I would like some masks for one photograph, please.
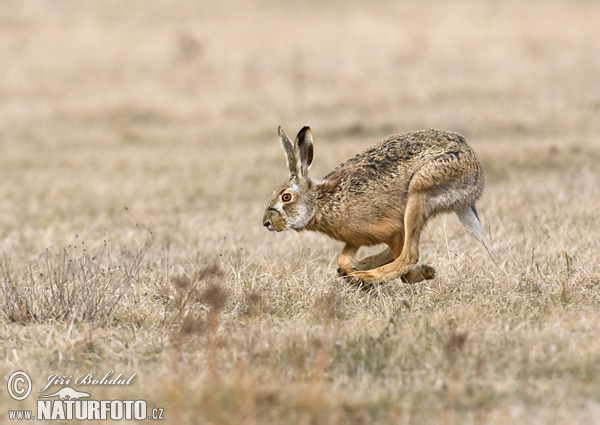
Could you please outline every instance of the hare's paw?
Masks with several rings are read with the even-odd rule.
[[[340,277],[345,277],[352,273],[352,272],[357,269],[353,268],[348,269],[346,268],[338,267],[337,270],[337,275]]]
[[[435,275],[435,268],[425,265],[418,265],[414,266],[409,264],[403,264],[394,262],[369,271],[356,271],[349,273],[347,277],[354,283],[366,283],[370,284],[377,283],[386,283],[397,279],[401,279],[406,282],[418,282],[427,279],[432,279]]]
[[[367,284],[375,283],[379,283],[385,281],[381,277],[370,271],[353,271],[355,272],[348,273],[346,277],[352,284],[360,284],[369,283]]]
[[[436,273],[435,269],[428,265],[422,264],[418,264],[412,268],[409,272],[402,276],[402,281],[408,283],[416,283],[425,280],[433,279],[435,277]]]

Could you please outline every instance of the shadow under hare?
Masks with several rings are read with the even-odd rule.
[[[482,230],[475,206],[484,189],[484,177],[481,165],[474,152],[460,134],[432,129],[393,135],[342,163],[321,180],[315,180],[308,175],[313,161],[313,137],[309,127],[302,128],[293,143],[279,127],[278,131],[289,169],[289,179],[279,189],[275,190],[263,216],[263,224],[271,231],[298,230],[311,230],[321,232],[345,243],[338,262],[338,272],[355,282],[375,283],[401,279],[410,283],[435,277],[435,270],[430,266],[418,264],[420,235],[427,221],[439,213],[455,211],[462,223],[478,240],[482,242]],[[383,243],[388,246],[380,253],[354,263],[353,258],[361,246],[370,246]]]

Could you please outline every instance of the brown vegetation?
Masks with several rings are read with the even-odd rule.
[[[168,424],[386,423],[599,424],[600,390],[599,190],[600,184],[600,58],[600,4],[585,1],[481,2],[248,2],[74,1],[49,2],[8,0],[0,6],[0,250],[0,375],[4,380],[15,370],[29,371],[36,391],[51,373],[138,373],[127,388],[76,387],[98,399],[147,399],[149,407],[163,407]],[[294,130],[310,124],[314,134],[315,162],[310,172],[318,179],[344,160],[391,133],[433,127],[464,133],[483,163],[488,185],[478,206],[498,267],[453,216],[431,221],[421,240],[421,260],[436,267],[436,279],[414,284],[396,282],[364,290],[338,280],[334,258],[342,246],[314,232],[270,234],[261,224],[264,205],[288,171],[276,137],[278,124]],[[35,401],[15,401],[0,391],[2,409],[31,409]]]

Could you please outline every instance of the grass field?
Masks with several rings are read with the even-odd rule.
[[[0,5],[0,251],[0,423],[8,423],[7,409],[31,409],[49,375],[137,374],[129,387],[74,386],[98,399],[142,399],[164,410],[165,424],[600,424],[600,89],[600,3],[588,1],[368,2],[246,2],[76,1],[47,2],[7,0]],[[272,190],[284,181],[288,169],[276,137],[278,124],[294,135],[303,125],[311,125],[315,139],[314,177],[322,177],[338,163],[392,133],[432,127],[462,132],[483,162],[488,185],[478,206],[498,266],[452,215],[431,221],[421,243],[422,261],[437,268],[436,279],[415,284],[396,282],[365,291],[337,279],[335,271],[341,243],[313,233],[269,233],[261,225],[262,214]],[[25,402],[10,399],[5,381],[16,369],[29,373],[35,390]]]

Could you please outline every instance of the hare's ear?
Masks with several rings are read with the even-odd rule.
[[[280,138],[280,142],[284,150],[288,167],[289,169],[290,178],[294,178],[300,175],[301,167],[299,159],[294,145],[291,141],[285,134],[282,128],[278,126],[278,133]]]
[[[304,177],[306,176],[311,167],[313,160],[314,151],[313,146],[313,140],[312,133],[309,126],[304,126],[300,131],[297,136],[295,146],[297,154],[300,160],[300,175]]]

